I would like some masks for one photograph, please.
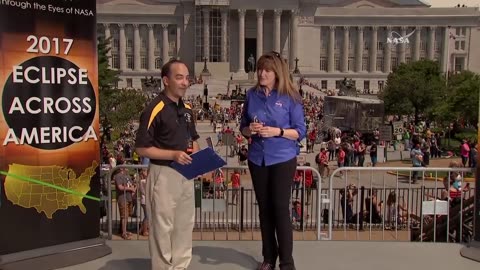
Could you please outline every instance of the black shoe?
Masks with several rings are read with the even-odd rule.
[[[265,262],[264,262],[256,269],[259,270],[274,270],[275,266],[269,263]]]

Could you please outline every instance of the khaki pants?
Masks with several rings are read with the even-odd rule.
[[[170,167],[151,164],[149,168],[148,179],[147,177],[146,204],[150,227],[149,244],[152,266],[152,270],[174,270],[187,269],[190,263],[192,255],[192,233],[194,225],[195,210],[194,201],[194,186],[192,181],[186,179],[176,171]]]

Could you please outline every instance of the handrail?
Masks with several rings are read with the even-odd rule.
[[[107,221],[108,229],[108,239],[112,239],[112,201],[112,186],[111,184],[112,176],[116,170],[123,168],[132,169],[144,169],[148,168],[148,165],[140,165],[129,164],[125,165],[118,165],[111,169],[107,175],[108,197]],[[321,204],[323,200],[321,195],[322,183],[322,178],[318,170],[312,167],[306,166],[297,166],[297,170],[310,170],[317,175],[318,179],[317,188],[317,205],[318,209],[321,209]],[[325,240],[331,240],[331,235],[333,223],[333,218],[330,212],[328,219],[329,235]],[[317,241],[321,239],[320,234],[321,236],[321,215],[317,215]],[[222,169],[230,170],[235,169],[240,169],[244,170],[248,169],[248,166],[234,166],[228,165],[221,168]],[[329,211],[332,212],[331,207],[330,207]]]

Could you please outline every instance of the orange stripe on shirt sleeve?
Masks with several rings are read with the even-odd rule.
[[[158,114],[162,110],[164,106],[164,102],[162,101],[156,105],[152,111],[150,117],[149,122],[147,128],[148,129],[149,129],[153,121]]]

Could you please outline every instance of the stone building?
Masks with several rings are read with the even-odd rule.
[[[111,38],[110,66],[121,71],[120,87],[140,88],[142,80],[147,76],[158,76],[162,63],[173,57],[180,58],[188,64],[191,74],[198,76],[203,69],[205,58],[213,78],[228,79],[232,73],[235,78],[246,78],[248,59],[251,55],[257,59],[262,53],[274,50],[280,53],[289,63],[292,70],[298,57],[298,67],[302,75],[315,82],[323,89],[336,89],[343,78],[352,78],[357,88],[370,90],[375,93],[383,87],[389,72],[401,63],[424,59],[432,59],[439,62],[443,72],[454,72],[463,70],[480,71],[480,48],[480,13],[478,9],[469,7],[433,8],[419,0],[218,0],[97,0],[98,35]]]

